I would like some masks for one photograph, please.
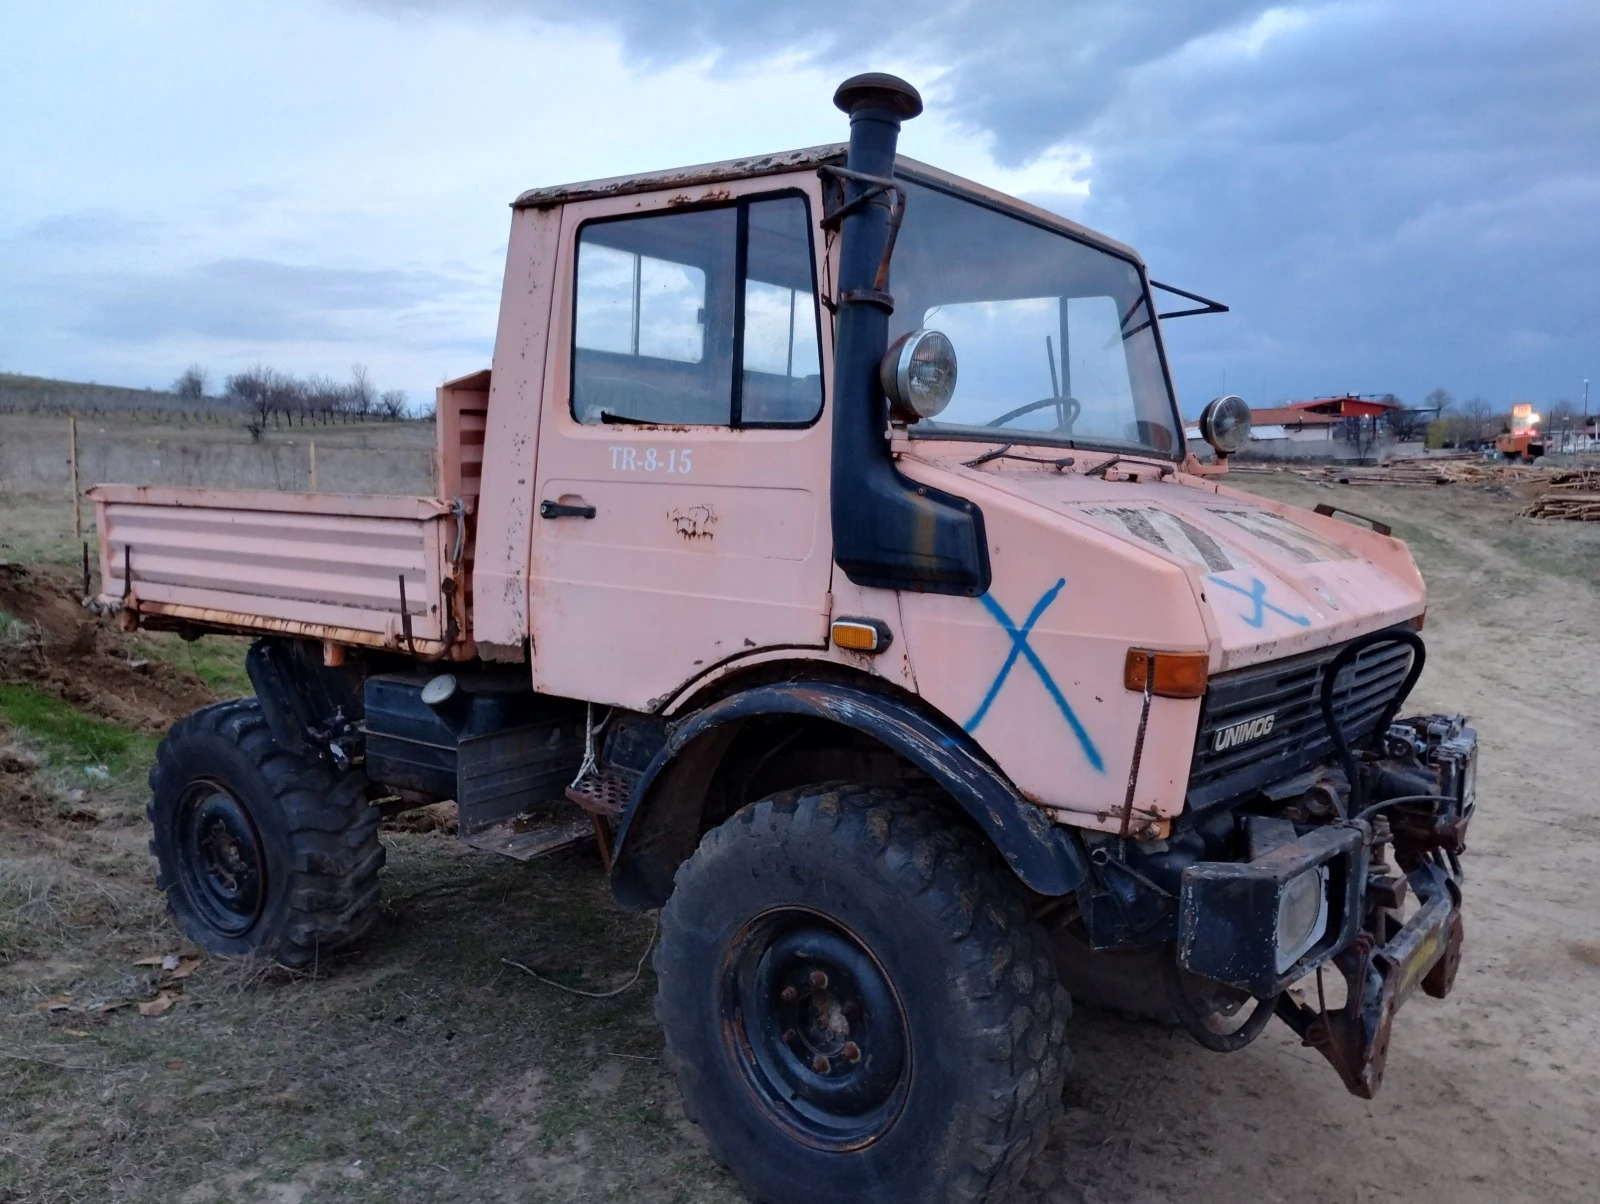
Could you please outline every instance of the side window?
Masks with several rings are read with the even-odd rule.
[[[739,202],[719,208],[588,223],[579,230],[571,410],[580,422],[628,421],[667,424],[730,425],[805,425],[817,418],[822,404],[817,305],[808,211],[804,198],[787,196]]]

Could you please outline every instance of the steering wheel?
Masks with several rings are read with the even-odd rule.
[[[1057,407],[1057,429],[1070,433],[1073,425],[1081,412],[1081,405],[1075,398],[1068,396],[1045,398],[1033,401],[1013,409],[985,424],[989,427],[999,427],[1017,418],[1049,406]]]

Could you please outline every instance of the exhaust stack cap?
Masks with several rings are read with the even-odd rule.
[[[923,110],[923,103],[919,93],[911,84],[891,74],[870,72],[853,76],[839,85],[834,96],[834,104],[841,110],[853,116],[859,111],[876,109],[888,111],[901,120],[915,119]]]

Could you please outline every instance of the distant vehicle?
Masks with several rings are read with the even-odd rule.
[[[1396,716],[1423,667],[1424,584],[1406,547],[1382,525],[1236,492],[1186,451],[1149,278],[1135,251],[1051,213],[895,154],[898,131],[922,103],[903,80],[866,74],[838,88],[851,139],[838,145],[524,193],[515,204],[493,367],[440,389],[437,498],[98,486],[102,602],[132,627],[256,634],[247,662],[257,696],[190,714],[163,741],[150,782],[159,882],[181,927],[207,949],[306,964],[358,938],[378,915],[379,816],[454,798],[466,841],[520,858],[595,839],[621,907],[660,910],[657,1012],[689,1115],[752,1196],[771,1203],[991,1200],[1018,1181],[1061,1102],[1070,996],[1177,1023],[1210,1050],[1239,1050],[1278,1016],[1365,1098],[1380,1087],[1397,1009],[1416,990],[1450,992],[1462,948],[1460,854],[1475,801],[1476,734],[1461,715]],[[1200,430],[1223,460],[1249,438],[1249,408],[1231,396],[1206,407]],[[1303,1003],[1288,987],[1314,973],[1320,987]],[[1322,972],[1345,980],[1322,1009]]]
[[[1517,403],[1513,405],[1509,427],[1496,438],[1493,449],[1497,458],[1515,460],[1530,464],[1545,454],[1546,446],[1538,427],[1542,420],[1540,415],[1535,413],[1531,403]]]

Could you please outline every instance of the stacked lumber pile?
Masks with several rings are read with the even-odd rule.
[[[1542,495],[1518,512],[1522,517],[1576,521],[1600,521],[1600,492],[1554,491]]]
[[[1326,484],[1363,485],[1434,486],[1455,484],[1476,485],[1534,486],[1555,490],[1576,490],[1600,494],[1600,465],[1551,470],[1545,467],[1487,461],[1477,452],[1462,452],[1424,457],[1394,458],[1376,466],[1332,465],[1305,467],[1260,463],[1230,463],[1231,473],[1261,474],[1291,472],[1307,480]]]
[[[1392,485],[1431,485],[1501,483],[1519,479],[1520,470],[1509,466],[1485,462],[1480,455],[1466,454],[1420,458],[1397,458],[1376,466],[1328,466],[1307,474],[1310,478],[1351,485],[1387,484]]]
[[[1576,521],[1600,521],[1600,467],[1587,467],[1550,473],[1547,483],[1551,488],[1518,512],[1522,517]]]

